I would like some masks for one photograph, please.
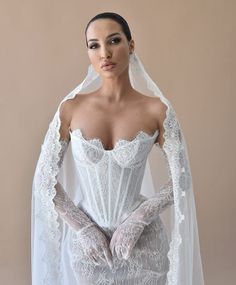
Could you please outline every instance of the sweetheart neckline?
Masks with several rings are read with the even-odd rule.
[[[124,141],[130,143],[134,143],[132,142],[136,141],[139,136],[139,135],[143,134],[148,137],[147,138],[147,139],[151,139],[155,137],[159,132],[159,130],[157,129],[151,134],[150,134],[143,130],[139,130],[133,138],[129,139],[119,138],[115,143],[112,149],[105,149],[104,145],[101,139],[97,137],[91,138],[90,139],[86,138],[85,137],[82,132],[81,128],[77,128],[73,130],[69,130],[70,134],[73,135],[78,131],[80,135],[81,138],[88,143],[90,143],[90,141],[97,140],[101,145],[103,151],[106,152],[110,152],[114,151],[117,147],[119,142]],[[92,145],[95,146],[96,148],[96,145]]]

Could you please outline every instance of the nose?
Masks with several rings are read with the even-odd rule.
[[[105,46],[101,48],[101,54],[100,52],[101,59],[106,58],[104,59],[109,58],[111,57],[111,53],[109,49]]]

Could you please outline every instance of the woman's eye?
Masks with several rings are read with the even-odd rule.
[[[120,38],[115,38],[111,40],[111,42],[115,41],[113,42],[118,43],[120,42]],[[90,49],[94,49],[94,46],[96,49],[97,45],[98,44],[94,44],[90,45],[89,49],[90,47]]]
[[[120,38],[115,38],[111,40],[111,42],[114,41],[117,43],[120,42]]]
[[[89,47],[91,49],[94,49],[92,48],[98,45],[94,44]]]

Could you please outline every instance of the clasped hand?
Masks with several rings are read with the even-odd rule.
[[[116,254],[119,260],[120,259],[128,259],[130,256],[132,250],[138,240],[144,229],[145,225],[141,222],[137,220],[131,214],[131,216],[127,218],[124,222],[119,225],[113,234],[113,235],[110,242],[110,249],[112,253],[112,255]]]
[[[131,214],[128,218],[117,227],[113,234],[109,244],[107,237],[105,235],[95,224],[78,232],[83,249],[86,256],[96,264],[99,264],[101,260],[103,261],[107,261],[108,265],[112,268],[112,257],[115,253],[118,259],[128,259],[130,256],[132,250],[139,238],[143,231],[146,224],[141,217],[140,212],[136,211]]]

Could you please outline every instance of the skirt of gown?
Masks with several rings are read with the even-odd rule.
[[[169,268],[169,260],[167,256],[169,249],[169,243],[165,227],[160,217],[145,227],[139,239],[132,250],[130,257],[126,260],[119,260],[115,254],[113,257],[113,267],[111,268],[106,263],[99,265],[92,264],[83,254],[83,250],[81,247],[79,242],[76,237],[70,229],[66,231],[64,240],[62,243],[62,259],[61,263],[63,276],[63,285],[147,285],[165,285]],[[102,228],[108,237],[111,238],[113,232],[109,229]]]

